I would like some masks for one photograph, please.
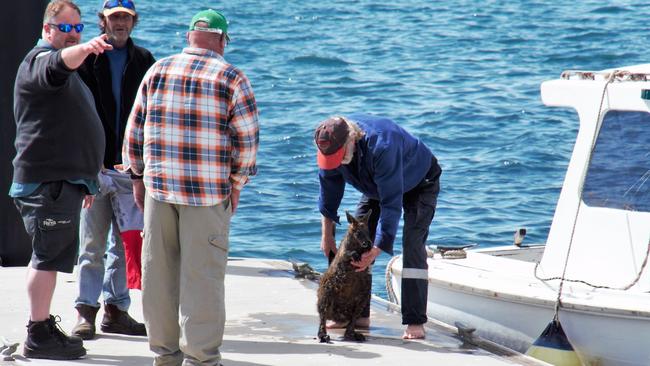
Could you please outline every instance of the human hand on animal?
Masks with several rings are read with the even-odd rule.
[[[381,253],[381,249],[377,247],[373,247],[372,249],[366,252],[361,255],[361,259],[358,261],[352,261],[351,264],[356,268],[356,272],[361,272],[366,270],[373,262],[377,256]]]

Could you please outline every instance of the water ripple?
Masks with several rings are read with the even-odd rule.
[[[545,241],[577,129],[576,112],[543,107],[538,90],[542,81],[558,77],[565,68],[595,70],[646,62],[647,24],[650,8],[625,0],[610,6],[595,0],[567,2],[533,0],[493,1],[453,0],[435,3],[428,0],[295,2],[244,0],[214,3],[228,17],[232,41],[226,50],[225,58],[246,72],[254,87],[260,112],[261,129],[258,174],[242,193],[240,208],[232,223],[231,255],[305,260],[321,271],[327,264],[320,250],[320,215],[317,208],[318,184],[312,137],[315,124],[327,116],[358,111],[385,114],[421,138],[436,153],[443,168],[441,193],[429,243],[477,243],[483,247],[511,243],[515,228],[528,227],[527,243]],[[185,34],[190,16],[207,4],[202,0],[189,0],[181,2],[139,1],[140,21],[134,33],[135,41],[151,50],[158,59],[179,51],[185,46]],[[78,0],[87,28],[84,37],[96,34],[97,0]],[[374,268],[374,291],[383,295],[383,269],[389,256],[381,255]],[[340,210],[353,210],[360,195],[348,188]],[[401,235],[397,237],[396,248],[399,253]]]

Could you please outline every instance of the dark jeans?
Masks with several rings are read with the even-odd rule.
[[[33,253],[31,260],[31,267],[40,270],[72,273],[79,247],[79,225],[81,205],[85,194],[85,189],[80,185],[70,183],[66,181],[43,182],[34,192],[27,196],[14,198],[15,203],[22,217],[26,231],[31,236]]]
[[[427,302],[428,278],[427,272],[428,268],[425,245],[429,231],[429,227],[434,217],[440,186],[438,182],[442,171],[434,157],[429,170],[421,182],[414,188],[403,195],[404,222],[402,240],[402,251],[403,269],[401,298],[402,324],[422,324],[427,322],[426,309]],[[371,199],[363,194],[357,206],[356,216],[365,215],[369,210],[373,210],[369,221],[370,237],[374,239],[380,214],[380,206],[378,200]],[[363,318],[369,316],[369,307],[362,313]]]

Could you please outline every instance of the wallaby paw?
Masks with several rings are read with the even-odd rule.
[[[331,343],[330,336],[326,334],[324,335],[319,336],[320,343]]]
[[[358,332],[354,332],[350,334],[348,333],[347,332],[344,336],[344,340],[348,341],[363,342],[366,340],[366,337],[362,334]]]

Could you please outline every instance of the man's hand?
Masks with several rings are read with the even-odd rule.
[[[132,179],[133,194],[136,205],[143,213],[144,211],[145,189],[143,179]]]
[[[91,208],[94,201],[95,196],[93,195],[86,195],[83,200],[82,207],[86,209]]]
[[[373,262],[377,256],[381,253],[381,249],[377,247],[373,247],[369,252],[364,253],[359,261],[352,261],[351,264],[357,268],[355,272],[361,272],[366,270]]]
[[[113,46],[107,42],[108,37],[107,34],[102,34],[102,35],[95,37],[87,42],[80,44],[81,48],[87,54],[94,53],[92,54],[98,55],[105,52],[105,51],[112,50]]]
[[[335,255],[337,251],[336,242],[333,236],[334,235],[324,235],[321,239],[321,249],[324,255],[328,258],[330,253],[332,251]]]
[[[61,52],[61,56],[66,66],[75,71],[84,61],[88,55],[92,53],[97,55],[109,50],[113,50],[113,46],[107,42],[108,35],[104,34],[96,37],[87,42],[65,48]]]
[[[321,249],[326,258],[329,258],[330,252],[336,254],[337,250],[335,238],[334,239],[335,224],[332,220],[322,215],[321,224]]]
[[[234,217],[237,208],[238,206],[241,190],[238,190],[234,188],[232,188],[231,193],[231,200],[232,210],[232,214]]]

